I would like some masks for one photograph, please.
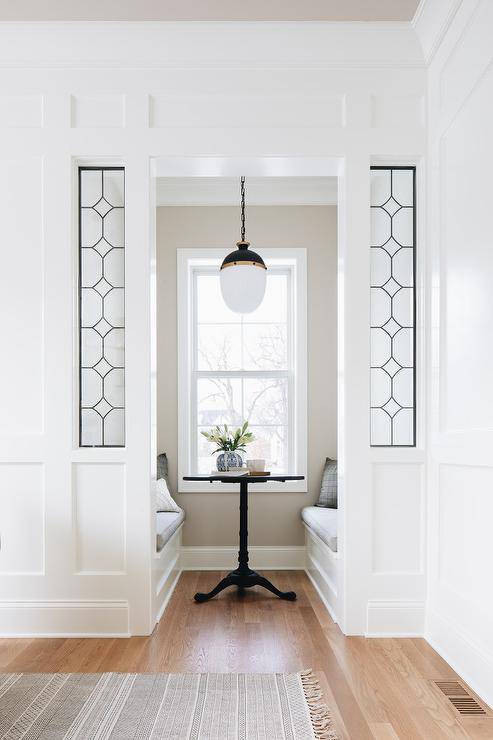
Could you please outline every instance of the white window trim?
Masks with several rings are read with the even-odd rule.
[[[193,314],[191,284],[194,266],[203,265],[219,266],[229,248],[220,249],[206,249],[194,248],[177,250],[177,323],[178,375],[178,489],[179,493],[202,492],[237,492],[239,486],[217,483],[205,483],[184,481],[183,476],[191,473],[189,436],[192,417],[190,374],[192,347]],[[304,475],[305,480],[281,483],[256,484],[251,490],[255,492],[298,492],[306,493],[308,489],[307,472],[307,285],[306,248],[266,248],[256,245],[268,267],[290,267],[293,275],[292,290],[296,303],[294,333],[294,361],[296,386],[293,425],[297,458],[296,469],[288,472]]]

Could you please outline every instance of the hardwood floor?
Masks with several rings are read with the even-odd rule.
[[[317,673],[333,713],[341,738],[355,740],[388,740],[493,739],[493,712],[487,708],[487,718],[460,716],[432,681],[459,678],[423,639],[385,639],[345,638],[331,619],[306,575],[301,572],[269,572],[269,576],[282,590],[295,590],[299,594],[297,602],[283,602],[261,589],[250,590],[242,599],[231,588],[209,603],[195,604],[191,597],[197,590],[207,591],[218,581],[218,572],[187,572],[182,575],[166,611],[152,636],[127,639],[0,639],[0,671],[63,671],[86,672],[112,671],[217,672],[290,672],[310,667]]]

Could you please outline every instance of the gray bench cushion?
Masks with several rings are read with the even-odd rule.
[[[183,509],[180,513],[170,512],[158,512],[156,515],[156,547],[158,552],[161,550],[184,520],[185,516]]]
[[[338,513],[337,509],[327,508],[322,508],[315,506],[303,507],[301,514],[302,519],[310,529],[314,531],[318,536],[325,543],[335,552],[337,552],[337,517]]]

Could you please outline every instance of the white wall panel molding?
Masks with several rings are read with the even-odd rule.
[[[424,97],[411,95],[372,95],[371,102],[371,122],[373,127],[394,128],[406,127],[411,126],[419,128],[424,128],[425,122]]]
[[[44,465],[40,463],[0,464],[0,576],[43,575],[45,570],[45,494]]]
[[[125,126],[125,96],[116,94],[75,94],[71,95],[71,128],[120,128]]]
[[[129,637],[129,606],[126,600],[95,600],[63,601],[59,600],[43,601],[26,601],[2,600],[0,604],[0,637]]]
[[[45,305],[45,258],[43,219],[44,189],[43,157],[12,154],[0,158],[0,201],[2,206],[2,268],[0,272],[0,301],[2,361],[0,365],[0,435],[19,438],[28,435],[43,434],[45,426],[44,409],[44,365],[45,337],[43,324]],[[19,210],[24,215],[18,218]]]
[[[182,570],[221,570],[234,568],[237,564],[238,552],[238,547],[181,547],[180,566]],[[249,550],[251,567],[263,570],[303,570],[305,566],[305,548],[301,546],[270,547],[252,546]]]
[[[422,637],[424,631],[425,609],[425,601],[400,600],[369,600],[367,607],[367,623],[365,635],[369,637]]]
[[[92,22],[12,23],[0,23],[0,66],[51,66],[74,67],[82,65],[89,68],[97,66],[147,68],[155,66],[188,67],[199,66],[255,69],[299,64],[305,68],[356,67],[422,67],[422,54],[418,40],[409,23],[363,23],[359,24],[321,23],[232,22],[228,23],[172,22]],[[132,35],[132,61],[129,65],[129,35]]]
[[[465,465],[441,465],[439,469],[438,512],[438,584],[456,592],[459,600],[465,602],[464,619],[473,620],[478,612],[488,619],[493,620],[493,594],[485,586],[491,576],[491,559],[493,555],[490,532],[490,523],[493,518],[493,500],[491,494],[493,487],[493,467]],[[471,606],[474,612],[469,614]],[[476,626],[475,634],[480,626]]]
[[[282,91],[271,94],[241,93],[195,93],[189,94],[151,95],[149,103],[149,119],[151,128],[176,127],[202,128],[215,127],[247,128],[280,127],[291,127],[324,128],[341,127],[343,120],[343,100],[342,96],[291,91]]]
[[[424,468],[421,464],[395,462],[373,464],[372,536],[372,575],[424,575],[425,543],[425,529],[423,499]]]
[[[490,349],[491,326],[488,320],[488,300],[492,262],[491,253],[484,245],[483,234],[489,232],[489,215],[482,177],[465,177],[469,164],[481,161],[485,167],[485,155],[493,164],[493,157],[485,152],[482,134],[485,125],[493,125],[493,114],[489,98],[493,80],[493,69],[486,74],[481,74],[470,95],[439,140],[440,204],[442,232],[440,242],[440,300],[441,304],[439,374],[439,429],[442,434],[454,433],[469,434],[493,433],[493,391],[487,379],[491,376],[493,365]],[[465,390],[464,380],[472,370],[475,381]],[[474,212],[474,218],[465,220],[460,215],[466,211]],[[462,247],[466,241],[468,245],[467,254]],[[474,330],[480,332],[480,342]],[[466,151],[463,144],[467,140],[468,144]]]
[[[76,543],[76,554],[75,571],[80,575],[123,575],[126,570],[126,520],[125,466],[111,463],[76,463],[74,467],[74,503],[74,527]]]
[[[43,98],[40,94],[28,95],[17,95],[0,95],[0,128],[38,128],[43,126]]]

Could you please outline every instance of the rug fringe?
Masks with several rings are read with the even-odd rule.
[[[318,680],[312,670],[308,669],[303,671],[299,674],[308,708],[315,737],[318,740],[339,740],[339,737],[334,728],[331,713],[328,705],[322,702],[323,694]]]

